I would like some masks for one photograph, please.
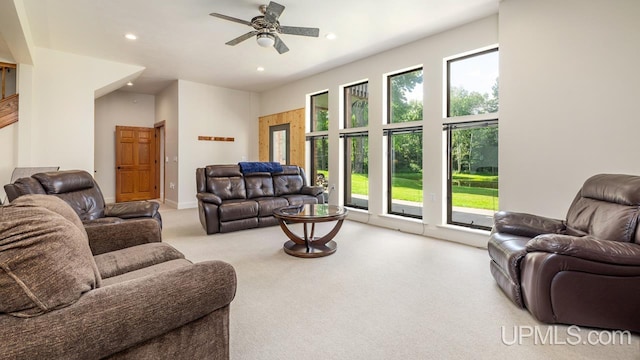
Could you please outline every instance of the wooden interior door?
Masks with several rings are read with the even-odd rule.
[[[158,197],[158,187],[156,183],[156,177],[157,165],[155,128],[149,128],[116,126],[116,202],[154,199]]]

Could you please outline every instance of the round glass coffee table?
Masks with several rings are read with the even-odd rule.
[[[284,250],[287,254],[298,257],[310,258],[321,257],[333,254],[337,249],[337,244],[332,240],[339,231],[348,212],[346,209],[340,206],[325,204],[307,204],[298,206],[288,206],[274,210],[274,216],[278,219],[283,232],[291,239],[284,244]],[[317,237],[315,233],[315,224],[322,222],[330,222],[337,221],[332,230],[323,236]],[[292,223],[303,223],[304,235],[300,236],[291,231],[288,225]]]

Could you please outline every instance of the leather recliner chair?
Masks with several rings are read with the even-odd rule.
[[[94,255],[115,250],[130,240],[132,234],[136,234],[135,238],[141,243],[161,241],[161,234],[162,220],[159,211],[159,204],[152,201],[137,201],[109,204],[105,204],[103,195],[96,181],[88,172],[81,170],[59,171],[38,173],[28,177],[19,179],[12,183],[4,186],[8,200],[12,201],[19,196],[29,194],[43,194],[57,196],[70,205],[78,215],[83,223],[91,241],[91,245]]]
[[[547,323],[560,323],[602,328],[640,331],[640,313],[637,308],[640,303],[640,234],[637,230],[640,216],[640,176],[609,174],[600,174],[587,179],[570,206],[565,220],[554,219],[530,214],[502,211],[495,214],[494,225],[488,244],[491,273],[504,293],[518,306],[526,309],[538,320]]]

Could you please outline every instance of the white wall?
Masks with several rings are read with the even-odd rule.
[[[500,205],[502,209],[530,212],[564,219],[567,208],[585,179],[596,173],[619,173],[640,174],[637,145],[640,123],[638,119],[640,39],[639,23],[640,2],[636,0],[599,0],[531,1],[503,0],[500,5]]]
[[[107,202],[115,202],[115,126],[153,127],[155,120],[155,96],[151,95],[120,91],[116,91],[95,100],[95,172],[94,176],[100,187]]]
[[[165,121],[165,155],[169,160],[165,162],[165,182],[164,187],[165,203],[170,206],[177,208],[179,203],[178,198],[178,190],[177,186],[179,177],[178,160],[178,145],[179,123],[178,90],[178,80],[173,83],[156,95],[155,104],[155,122]]]
[[[33,81],[30,88],[24,88],[20,81],[20,96],[26,93],[33,95],[33,108],[28,110],[33,112],[31,121],[22,122],[22,106],[20,110],[19,126],[30,126],[30,143],[28,147],[20,147],[20,155],[30,159],[28,164],[19,164],[23,166],[59,166],[63,169],[81,169],[94,173],[94,99],[95,93],[142,71],[142,67],[118,63],[41,48],[35,48],[36,64],[33,68]]]
[[[480,20],[353,63],[307,78],[261,94],[260,115],[276,113],[305,106],[305,95],[329,89],[330,127],[329,161],[330,183],[337,184],[330,203],[338,203],[337,195],[341,193],[340,182],[336,175],[342,173],[339,150],[338,123],[340,116],[340,86],[362,80],[369,80],[369,178],[370,194],[380,194],[380,196],[370,196],[368,215],[352,211],[350,217],[354,219],[401,230],[454,240],[480,246],[486,245],[486,233],[474,231],[454,231],[440,225],[444,222],[442,196],[444,187],[442,126],[443,120],[443,58],[498,43],[498,16],[494,15]],[[425,151],[423,166],[425,205],[423,222],[385,216],[384,183],[385,178],[382,129],[385,114],[383,96],[386,74],[423,65],[424,81],[424,103],[423,139]],[[426,201],[429,193],[435,193],[437,202]]]
[[[196,196],[195,172],[196,168],[214,164],[231,164],[246,160],[258,161],[258,114],[257,110],[258,98],[255,93],[218,87],[181,80],[178,82],[179,92],[179,184],[179,201],[178,208],[188,208],[197,206]],[[232,142],[210,141],[199,141],[197,136],[211,136],[232,137],[236,139]]]

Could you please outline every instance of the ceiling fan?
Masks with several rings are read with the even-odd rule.
[[[319,37],[319,29],[315,28],[286,26],[281,26],[278,20],[286,7],[272,1],[267,5],[260,5],[259,10],[262,14],[255,17],[248,21],[217,13],[211,13],[212,16],[250,26],[254,28],[254,30],[229,41],[225,44],[233,46],[255,35],[258,44],[263,47],[268,47],[272,46],[281,54],[290,50],[280,38],[277,34],[284,34],[315,37]]]

